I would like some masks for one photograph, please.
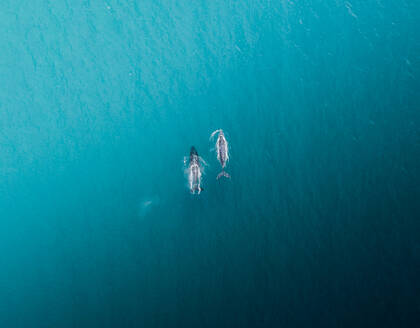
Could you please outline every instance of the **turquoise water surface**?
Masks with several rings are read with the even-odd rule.
[[[40,1],[2,0],[0,18],[0,327],[102,327],[415,327],[420,321],[420,160],[420,84],[419,1],[352,0],[300,1],[273,0],[121,1]],[[207,162],[203,183],[204,191],[199,195],[190,195],[183,169],[183,157],[188,155],[192,145]],[[231,147],[231,160],[226,169],[233,178],[216,180],[220,167],[208,138],[212,131],[223,128]]]

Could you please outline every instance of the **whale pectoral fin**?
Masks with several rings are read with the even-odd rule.
[[[212,133],[209,139],[210,141],[214,136],[214,135],[220,131],[220,129],[218,129],[213,132]]]
[[[199,159],[204,165],[208,166],[208,163],[201,157],[199,157]]]

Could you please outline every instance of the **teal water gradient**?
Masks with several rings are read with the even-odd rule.
[[[416,1],[286,1],[276,0],[220,1],[18,1],[4,0],[0,10],[0,294],[0,327],[414,327],[420,312],[419,132],[420,8]],[[206,170],[203,193],[197,198],[189,195],[181,162],[193,144],[210,165]],[[230,180],[215,180],[219,167],[208,140],[212,130],[224,128],[231,146]]]

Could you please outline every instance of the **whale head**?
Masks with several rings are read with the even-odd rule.
[[[198,154],[196,148],[193,146],[192,145],[190,152],[190,156],[194,155],[198,156]]]

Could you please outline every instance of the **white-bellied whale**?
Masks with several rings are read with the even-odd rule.
[[[212,139],[218,132],[218,137],[216,143],[216,148],[215,148],[218,161],[219,161],[222,167],[222,171],[218,174],[217,179],[218,179],[223,176],[229,178],[230,178],[230,175],[224,170],[226,165],[229,160],[229,146],[222,129],[218,129],[211,134],[210,139]]]
[[[196,190],[199,195],[203,189],[201,185],[203,170],[203,166],[200,164],[206,164],[204,160],[199,156],[197,151],[193,145],[190,150],[190,154],[188,164],[186,171],[190,192],[195,195]],[[187,166],[187,159],[185,156],[184,161],[184,165]]]

